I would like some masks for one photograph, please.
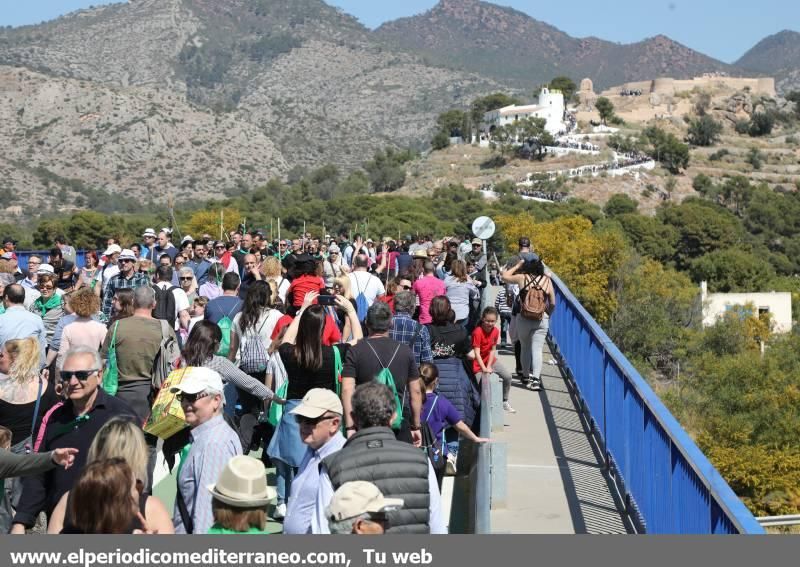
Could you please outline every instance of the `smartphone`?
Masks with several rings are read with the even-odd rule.
[[[318,295],[317,301],[319,305],[328,306],[336,306],[336,295]]]

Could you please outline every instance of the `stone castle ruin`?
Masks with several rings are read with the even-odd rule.
[[[650,80],[631,82],[604,90],[599,96],[615,97],[624,92],[629,93],[641,93],[649,97],[649,101],[652,106],[658,106],[664,104],[671,104],[676,93],[691,91],[696,88],[701,89],[724,88],[738,91],[745,90],[770,97],[776,97],[775,80],[771,77],[747,78],[731,77],[718,73],[707,73],[692,79],[677,79],[666,77],[662,77]],[[581,81],[579,93],[579,110],[592,110],[598,95],[594,94],[592,79],[586,78]]]

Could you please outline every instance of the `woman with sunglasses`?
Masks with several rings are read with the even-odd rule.
[[[41,294],[34,302],[31,306],[30,311],[42,317],[48,345],[52,339],[55,328],[64,313],[62,302],[61,294],[57,292],[58,277],[53,274],[40,274],[38,278],[38,289]]]
[[[337,392],[339,378],[335,371],[336,348],[341,361],[345,359],[348,343],[327,347],[323,342],[323,333],[327,316],[325,309],[322,305],[315,304],[319,294],[311,290],[305,296],[302,306],[286,332],[278,352],[288,377],[287,399],[282,418],[278,424],[267,451],[276,466],[278,497],[275,518],[285,515],[287,497],[291,492],[291,485],[294,475],[306,452],[306,447],[301,440],[298,423],[291,411],[298,405],[309,390],[316,388],[324,388]],[[354,305],[342,296],[335,296],[336,306],[346,313],[354,332],[350,344],[354,344],[363,337]]]
[[[174,530],[171,517],[164,505],[158,498],[147,493],[142,489],[147,485],[148,477],[147,467],[148,461],[148,449],[141,429],[131,421],[114,418],[101,427],[90,446],[87,457],[87,467],[93,463],[115,459],[119,459],[130,468],[133,482],[136,488],[135,497],[136,508],[141,517],[135,516],[131,521],[130,529],[144,529],[141,519],[146,520],[147,528],[159,534],[173,534]],[[75,516],[67,511],[88,504],[79,496],[71,502],[71,491],[64,494],[53,511],[48,524],[47,534],[70,533],[79,533]]]
[[[376,298],[377,301],[381,301],[388,304],[393,314],[395,313],[394,302],[395,295],[403,291],[411,291],[412,287],[410,279],[405,276],[398,276],[388,281],[386,288],[386,293],[383,295]]]
[[[193,303],[194,299],[198,294],[198,284],[192,269],[188,267],[182,267],[178,273],[178,278],[179,286],[186,294],[190,305]]]

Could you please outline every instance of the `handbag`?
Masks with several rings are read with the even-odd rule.
[[[115,395],[118,389],[119,375],[116,351],[116,337],[119,321],[117,321],[114,326],[112,337],[108,350],[106,367],[103,374],[102,387],[104,391],[110,395]]]
[[[439,395],[437,394],[431,407],[424,421],[422,429],[422,448],[426,453],[438,478],[445,469],[447,462],[446,456],[444,452],[445,443],[444,442],[444,428],[442,431],[442,437],[441,442],[433,436],[432,430],[428,423],[432,413],[439,399]]]

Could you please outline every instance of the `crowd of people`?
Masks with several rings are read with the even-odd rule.
[[[5,239],[0,268],[0,466],[4,483],[0,508],[2,532],[182,534],[447,533],[441,500],[443,476],[456,473],[459,444],[488,442],[477,434],[480,382],[496,374],[503,383],[503,408],[510,413],[513,378],[533,389],[541,389],[542,348],[556,301],[551,281],[527,238],[519,239],[519,252],[502,268],[488,257],[480,239],[422,236],[400,240],[303,236],[270,242],[261,232],[232,231],[224,240],[185,237],[174,246],[171,231],[146,229],[139,242],[126,244],[109,238],[103,252],[87,251],[80,267],[77,252],[61,237],[47,256],[29,255],[26,270],[19,268],[14,239]],[[173,474],[176,494],[174,509],[169,511],[154,493],[156,463],[161,456]],[[180,407],[179,427],[168,432],[153,425],[165,398]],[[499,361],[498,348],[514,346],[516,373]],[[489,283],[501,283],[495,302],[487,301]],[[275,467],[275,483],[269,486],[266,469]],[[497,273],[487,280],[490,265]]]

